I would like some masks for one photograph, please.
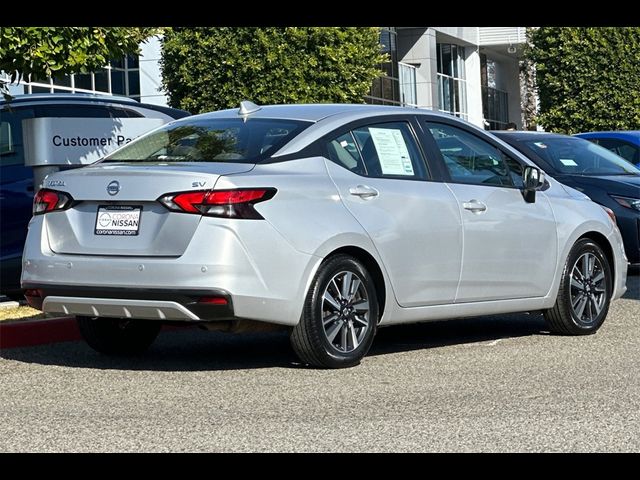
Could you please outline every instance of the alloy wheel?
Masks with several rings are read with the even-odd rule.
[[[332,277],[324,291],[322,299],[322,321],[324,333],[329,343],[333,348],[342,353],[348,353],[356,350],[363,340],[370,326],[370,310],[368,294],[362,279],[355,273],[350,271],[341,271]]]
[[[572,268],[570,279],[571,292],[570,296],[572,309],[576,319],[581,323],[587,325],[594,322],[602,310],[606,302],[606,277],[604,268],[599,258],[594,254],[590,252],[586,252],[579,257]]]

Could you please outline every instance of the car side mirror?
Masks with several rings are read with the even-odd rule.
[[[544,172],[537,168],[532,166],[528,166],[524,168],[523,177],[523,182],[524,186],[523,193],[524,198],[527,203],[535,203],[536,191],[542,189],[545,183]]]

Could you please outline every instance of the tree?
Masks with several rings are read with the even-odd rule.
[[[522,125],[524,130],[531,130],[535,131],[537,128],[537,104],[538,96],[536,90],[535,64],[527,53],[532,46],[531,42],[532,28],[527,28],[527,41],[525,45],[525,57],[519,62],[520,92],[522,116]]]
[[[532,31],[531,38],[533,45],[528,54],[530,59],[535,63],[540,105],[539,123],[549,130],[567,133],[598,130],[624,130],[640,128],[640,27],[543,27]]]
[[[11,84],[30,75],[41,78],[47,76],[89,72],[105,66],[110,59],[121,57],[127,54],[138,53],[140,43],[150,36],[158,32],[159,29],[122,27],[0,27],[0,70],[9,73]],[[0,82],[2,93],[7,94],[6,84]]]
[[[379,64],[387,58],[381,54],[378,28],[318,27],[226,27],[222,28],[172,28],[165,32],[161,65],[164,88],[168,91],[170,105],[196,113],[238,106],[241,100],[247,99],[260,104],[328,102],[361,102],[370,89],[373,79],[381,75]]]

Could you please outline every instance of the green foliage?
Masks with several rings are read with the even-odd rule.
[[[540,103],[540,114],[539,121],[547,130],[566,133],[600,130],[624,130],[640,128],[640,27],[543,27],[531,31],[532,47],[527,54],[535,64]]]
[[[163,85],[168,92],[171,106],[188,110],[194,113],[238,106],[241,100],[247,99],[259,104],[330,102],[342,103],[353,102],[361,103],[371,87],[372,80],[382,74],[378,65],[387,58],[381,54],[378,28],[319,27],[268,27],[264,28],[246,27],[225,27],[221,28],[179,28],[167,29],[163,41],[163,56],[161,62]]]
[[[60,75],[93,71],[106,65],[110,59],[121,57],[126,54],[138,52],[139,44],[151,35],[157,33],[158,29],[122,27],[4,27],[0,28],[0,68],[10,75],[12,83],[30,75],[41,78],[52,75]]]

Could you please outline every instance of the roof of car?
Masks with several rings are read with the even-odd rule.
[[[115,95],[92,94],[80,93],[71,93],[67,94],[59,93],[40,93],[36,94],[22,94],[13,96],[9,102],[0,99],[0,104],[10,103],[15,104],[30,102],[69,101],[73,102],[80,101],[99,101],[124,103],[135,104],[140,103],[135,100],[128,97]]]
[[[267,105],[253,111],[245,116],[240,115],[240,108],[223,110],[194,116],[180,120],[176,124],[201,120],[255,118],[296,120],[309,122],[313,124],[296,136],[271,157],[277,157],[295,153],[337,128],[349,122],[378,117],[382,118],[388,115],[426,115],[452,119],[451,115],[424,109],[395,106],[385,106],[362,104],[289,104],[287,105]]]
[[[441,114],[428,110],[423,110],[414,108],[395,106],[386,106],[363,104],[325,104],[303,104],[269,105],[261,106],[260,109],[248,115],[249,118],[276,118],[291,119],[316,122],[331,116],[341,114],[361,114],[364,116],[372,115],[397,114],[407,113],[411,114],[422,113],[437,114],[449,117],[451,116],[447,114]],[[239,108],[234,108],[198,115],[194,118],[238,118],[239,114]]]
[[[532,131],[510,131],[500,130],[498,131],[489,132],[497,136],[502,139],[524,140],[548,138],[566,138],[571,136],[562,134],[546,132]]]
[[[23,106],[28,107],[40,105],[55,104],[71,104],[84,103],[121,105],[149,109],[161,112],[173,118],[182,118],[191,114],[186,111],[165,106],[138,102],[138,101],[128,97],[116,95],[78,93],[41,93],[39,94],[23,94],[12,96],[10,101],[0,100],[0,109],[9,108],[16,106]]]
[[[632,130],[628,131],[605,131],[585,132],[576,134],[574,135],[583,138],[609,138],[628,139],[632,139],[636,140],[640,139],[640,130]]]

